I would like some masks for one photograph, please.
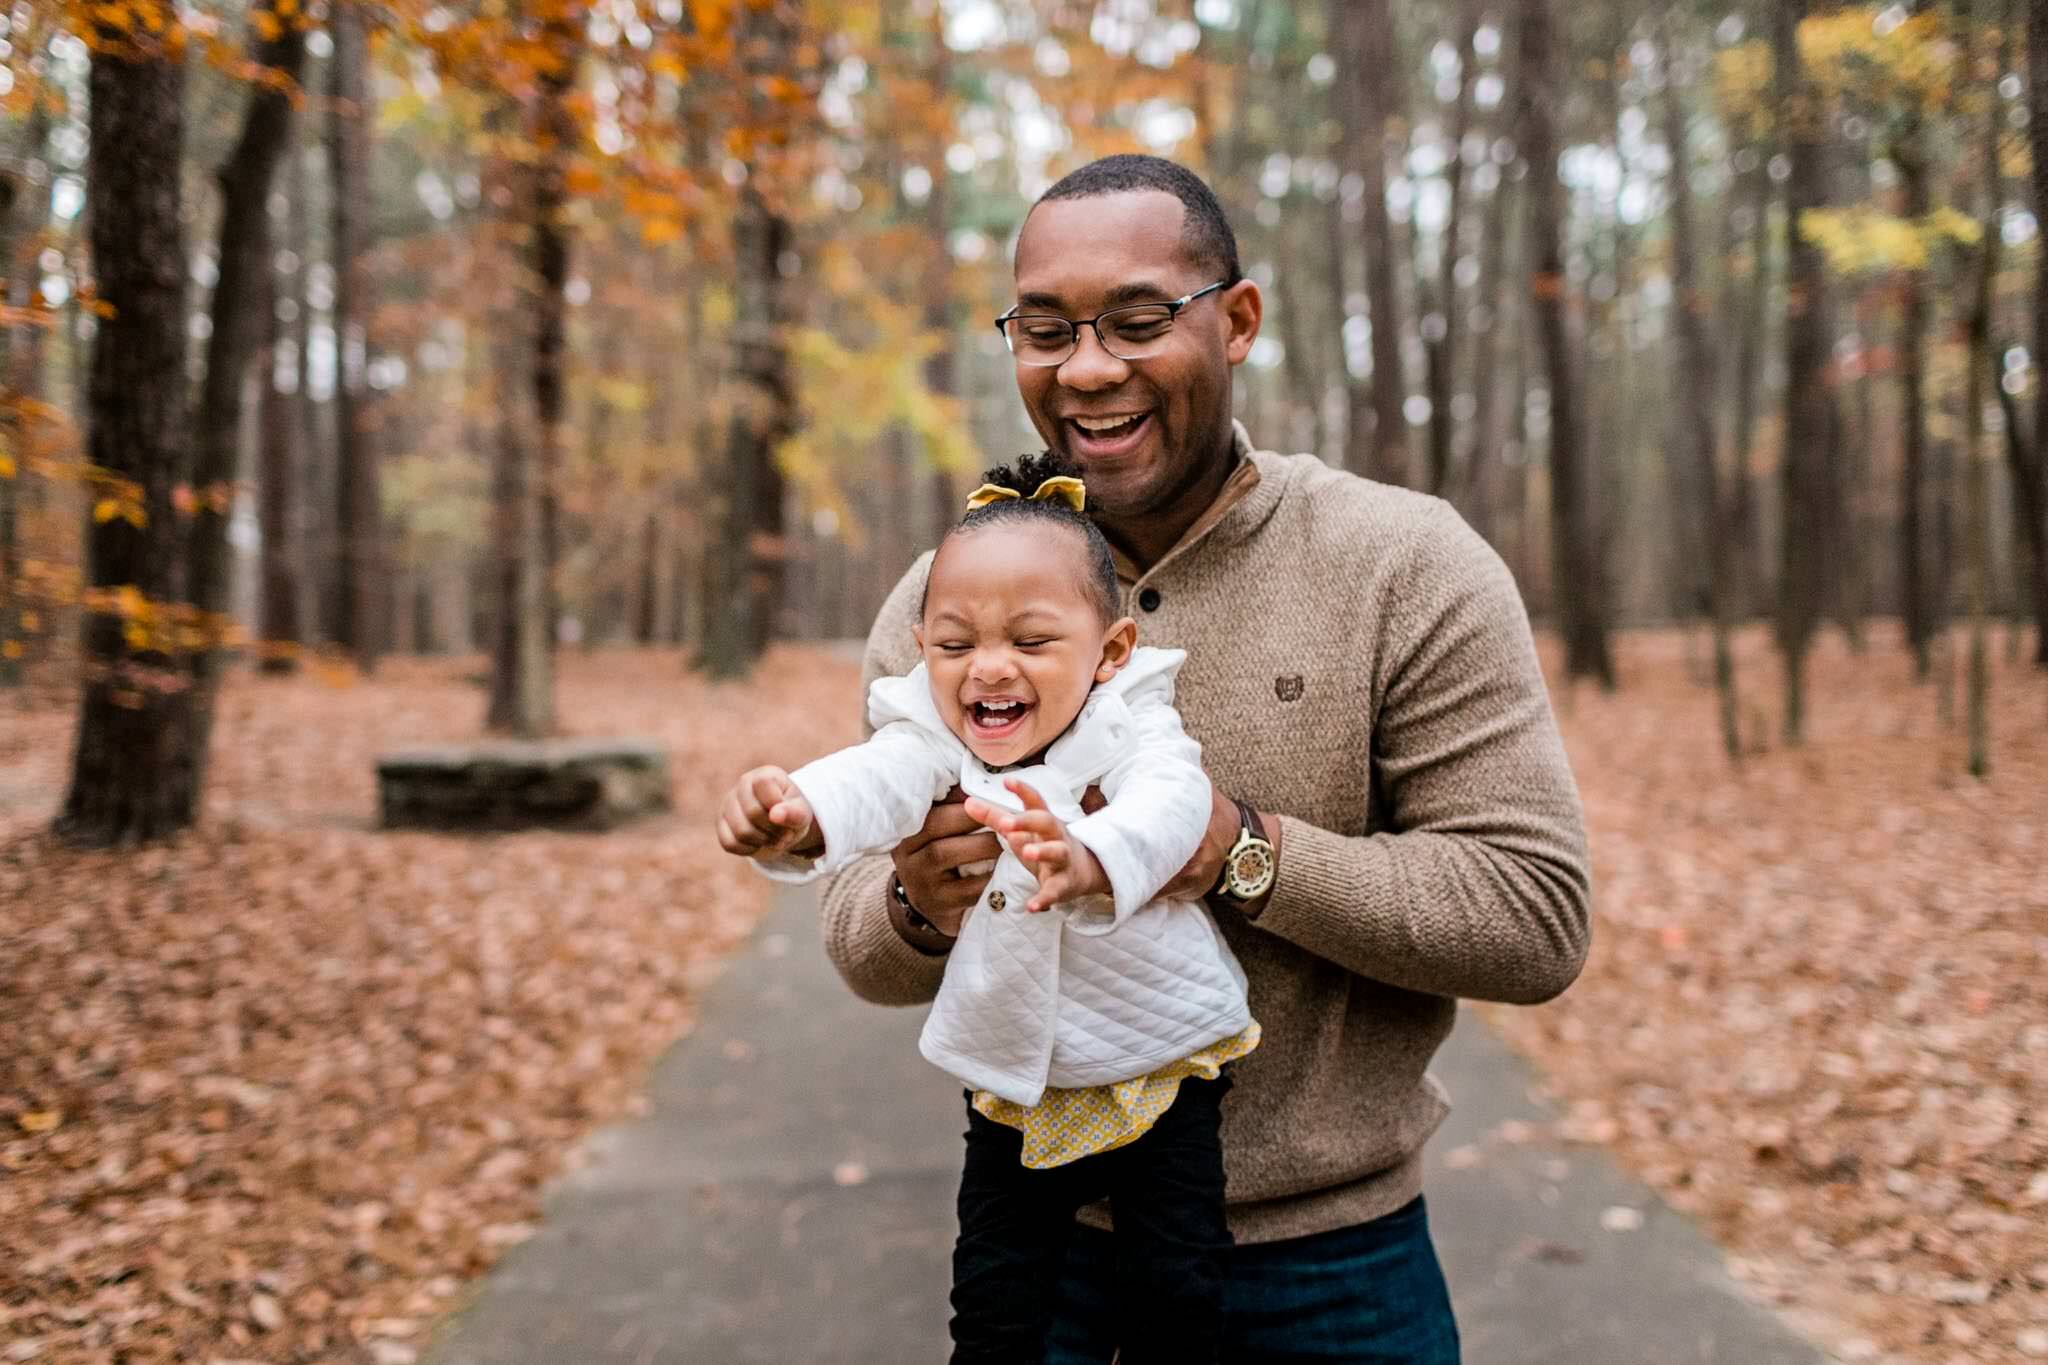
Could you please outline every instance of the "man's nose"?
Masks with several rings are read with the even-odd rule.
[[[1057,368],[1056,377],[1062,386],[1081,392],[1094,392],[1113,388],[1129,376],[1129,365],[1106,350],[1093,326],[1079,328],[1074,353]]]

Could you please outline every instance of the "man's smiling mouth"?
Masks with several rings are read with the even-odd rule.
[[[1073,446],[1082,454],[1105,455],[1121,453],[1132,445],[1147,427],[1151,415],[1149,411],[1099,416],[1073,416],[1066,418]]]

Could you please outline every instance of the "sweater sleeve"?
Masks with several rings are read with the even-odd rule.
[[[1157,897],[1159,890],[1185,866],[1200,846],[1212,809],[1211,783],[1200,766],[1200,746],[1187,735],[1163,685],[1132,701],[1131,713],[1135,732],[1132,748],[1100,782],[1107,805],[1068,826],[1068,835],[1095,854],[1112,883],[1114,917],[1077,916],[1068,921],[1071,931],[1086,934],[1105,934]]]
[[[860,859],[823,880],[821,925],[826,953],[850,989],[862,999],[878,1004],[911,1005],[927,1003],[935,996],[943,975],[945,958],[922,953],[901,938],[890,922],[887,903],[893,868],[888,856],[881,854]],[[917,618],[930,554],[916,561],[888,597],[874,622],[864,654],[862,675],[863,725],[866,729],[866,692],[877,678],[907,674],[917,663],[911,629]]]
[[[1518,592],[1499,556],[1446,505],[1440,503],[1414,534],[1384,610],[1388,628],[1373,686],[1380,703],[1373,728],[1372,779],[1386,803],[1387,831],[1349,838],[1283,814],[1276,886],[1256,925],[1361,975],[1420,993],[1533,1004],[1563,992],[1583,965],[1590,936],[1590,873],[1580,804]]]

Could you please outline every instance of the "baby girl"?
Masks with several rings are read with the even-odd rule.
[[[903,841],[957,784],[970,815],[1001,836],[1005,849],[952,950],[919,1046],[924,1056],[969,1087],[967,1148],[954,1261],[953,1362],[1039,1361],[1066,1238],[1080,1206],[1107,1198],[1116,1225],[1122,1363],[1215,1361],[1225,1227],[1219,1127],[1226,1064],[1257,1046],[1242,971],[1203,905],[1157,897],[1195,853],[1211,816],[1211,788],[1171,701],[1182,652],[1138,646],[1136,622],[1122,613],[1110,546],[1084,513],[1085,489],[1047,457],[994,469],[933,557],[915,639],[924,661],[907,676],[875,681],[867,702],[873,738],[788,773],[769,766],[745,774],[722,806],[720,844],[778,880],[809,880]],[[1082,803],[1091,786],[1106,800],[1090,814]]]

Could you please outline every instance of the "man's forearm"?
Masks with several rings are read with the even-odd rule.
[[[890,909],[890,885],[894,869],[888,856],[865,857],[823,881],[821,925],[826,953],[853,993],[875,1004],[906,1005],[927,1003],[934,997],[943,974],[945,958],[918,950],[900,931]]]
[[[1590,890],[1582,850],[1567,839],[1542,837],[1525,830],[1491,837],[1418,831],[1351,838],[1287,817],[1270,822],[1286,845],[1269,900],[1254,918],[1258,926],[1360,975],[1411,990],[1445,996],[1534,1004],[1558,994],[1578,975],[1589,941]]]

